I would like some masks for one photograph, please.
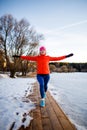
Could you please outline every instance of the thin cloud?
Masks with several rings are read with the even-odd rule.
[[[60,28],[59,30],[67,29],[68,28],[79,25],[86,23],[87,23],[87,20],[83,20],[85,21],[81,21],[76,23],[70,24]]]
[[[49,35],[59,35],[61,31],[62,31],[75,26],[87,23],[87,20],[83,20],[85,21],[82,21],[74,23],[61,27],[58,29],[52,30],[42,29],[42,32],[44,32],[44,34]]]

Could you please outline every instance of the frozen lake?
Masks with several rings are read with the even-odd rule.
[[[51,76],[50,84],[49,85],[49,89],[53,96],[60,105],[64,111],[68,116],[71,120],[75,124],[78,129],[79,130],[87,130],[87,73],[52,73]]]

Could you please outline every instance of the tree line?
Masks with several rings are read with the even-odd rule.
[[[51,72],[87,72],[87,63],[68,63],[60,62],[56,62],[54,63],[50,63],[50,68]]]
[[[0,17],[0,70],[6,71],[10,71],[10,76],[13,77],[16,71],[20,71],[21,70],[23,75],[27,73],[26,72],[28,68],[29,63],[28,61],[26,62],[19,59],[18,59],[11,57],[14,55],[22,55],[24,54],[29,55],[33,55],[37,54],[37,49],[39,45],[40,41],[44,39],[44,36],[42,34],[38,34],[36,31],[26,19],[22,19],[19,21],[11,15],[9,13],[8,15],[4,15]]]

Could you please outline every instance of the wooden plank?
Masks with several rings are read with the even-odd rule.
[[[63,129],[55,113],[53,109],[53,107],[48,98],[46,100],[46,108],[49,116],[49,120],[50,119],[53,130],[63,130]]]
[[[64,130],[76,130],[75,126],[73,125],[65,114],[56,102],[50,94],[48,91],[48,96],[49,100],[52,105],[56,115],[58,118],[60,122],[60,123],[62,126]]]
[[[42,108],[41,107],[41,112],[42,124],[43,130],[52,130],[52,126],[47,112],[46,109],[46,107]]]
[[[39,104],[39,100],[40,96],[37,86],[35,84],[34,89],[34,95],[35,93],[34,97],[33,95],[36,107],[35,111],[34,109],[33,111],[33,115],[32,126],[32,130],[43,130],[42,125],[41,112]],[[32,99],[31,98],[31,100],[32,100]]]
[[[37,108],[38,109],[34,110],[33,115],[32,126],[32,130],[43,130],[42,126],[41,115],[40,114],[40,110]]]

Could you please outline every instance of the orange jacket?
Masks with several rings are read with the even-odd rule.
[[[26,60],[35,61],[37,62],[37,74],[49,74],[50,73],[49,66],[49,61],[56,61],[61,60],[66,58],[66,56],[54,57],[43,55],[39,55],[37,56],[21,56],[21,58]]]

